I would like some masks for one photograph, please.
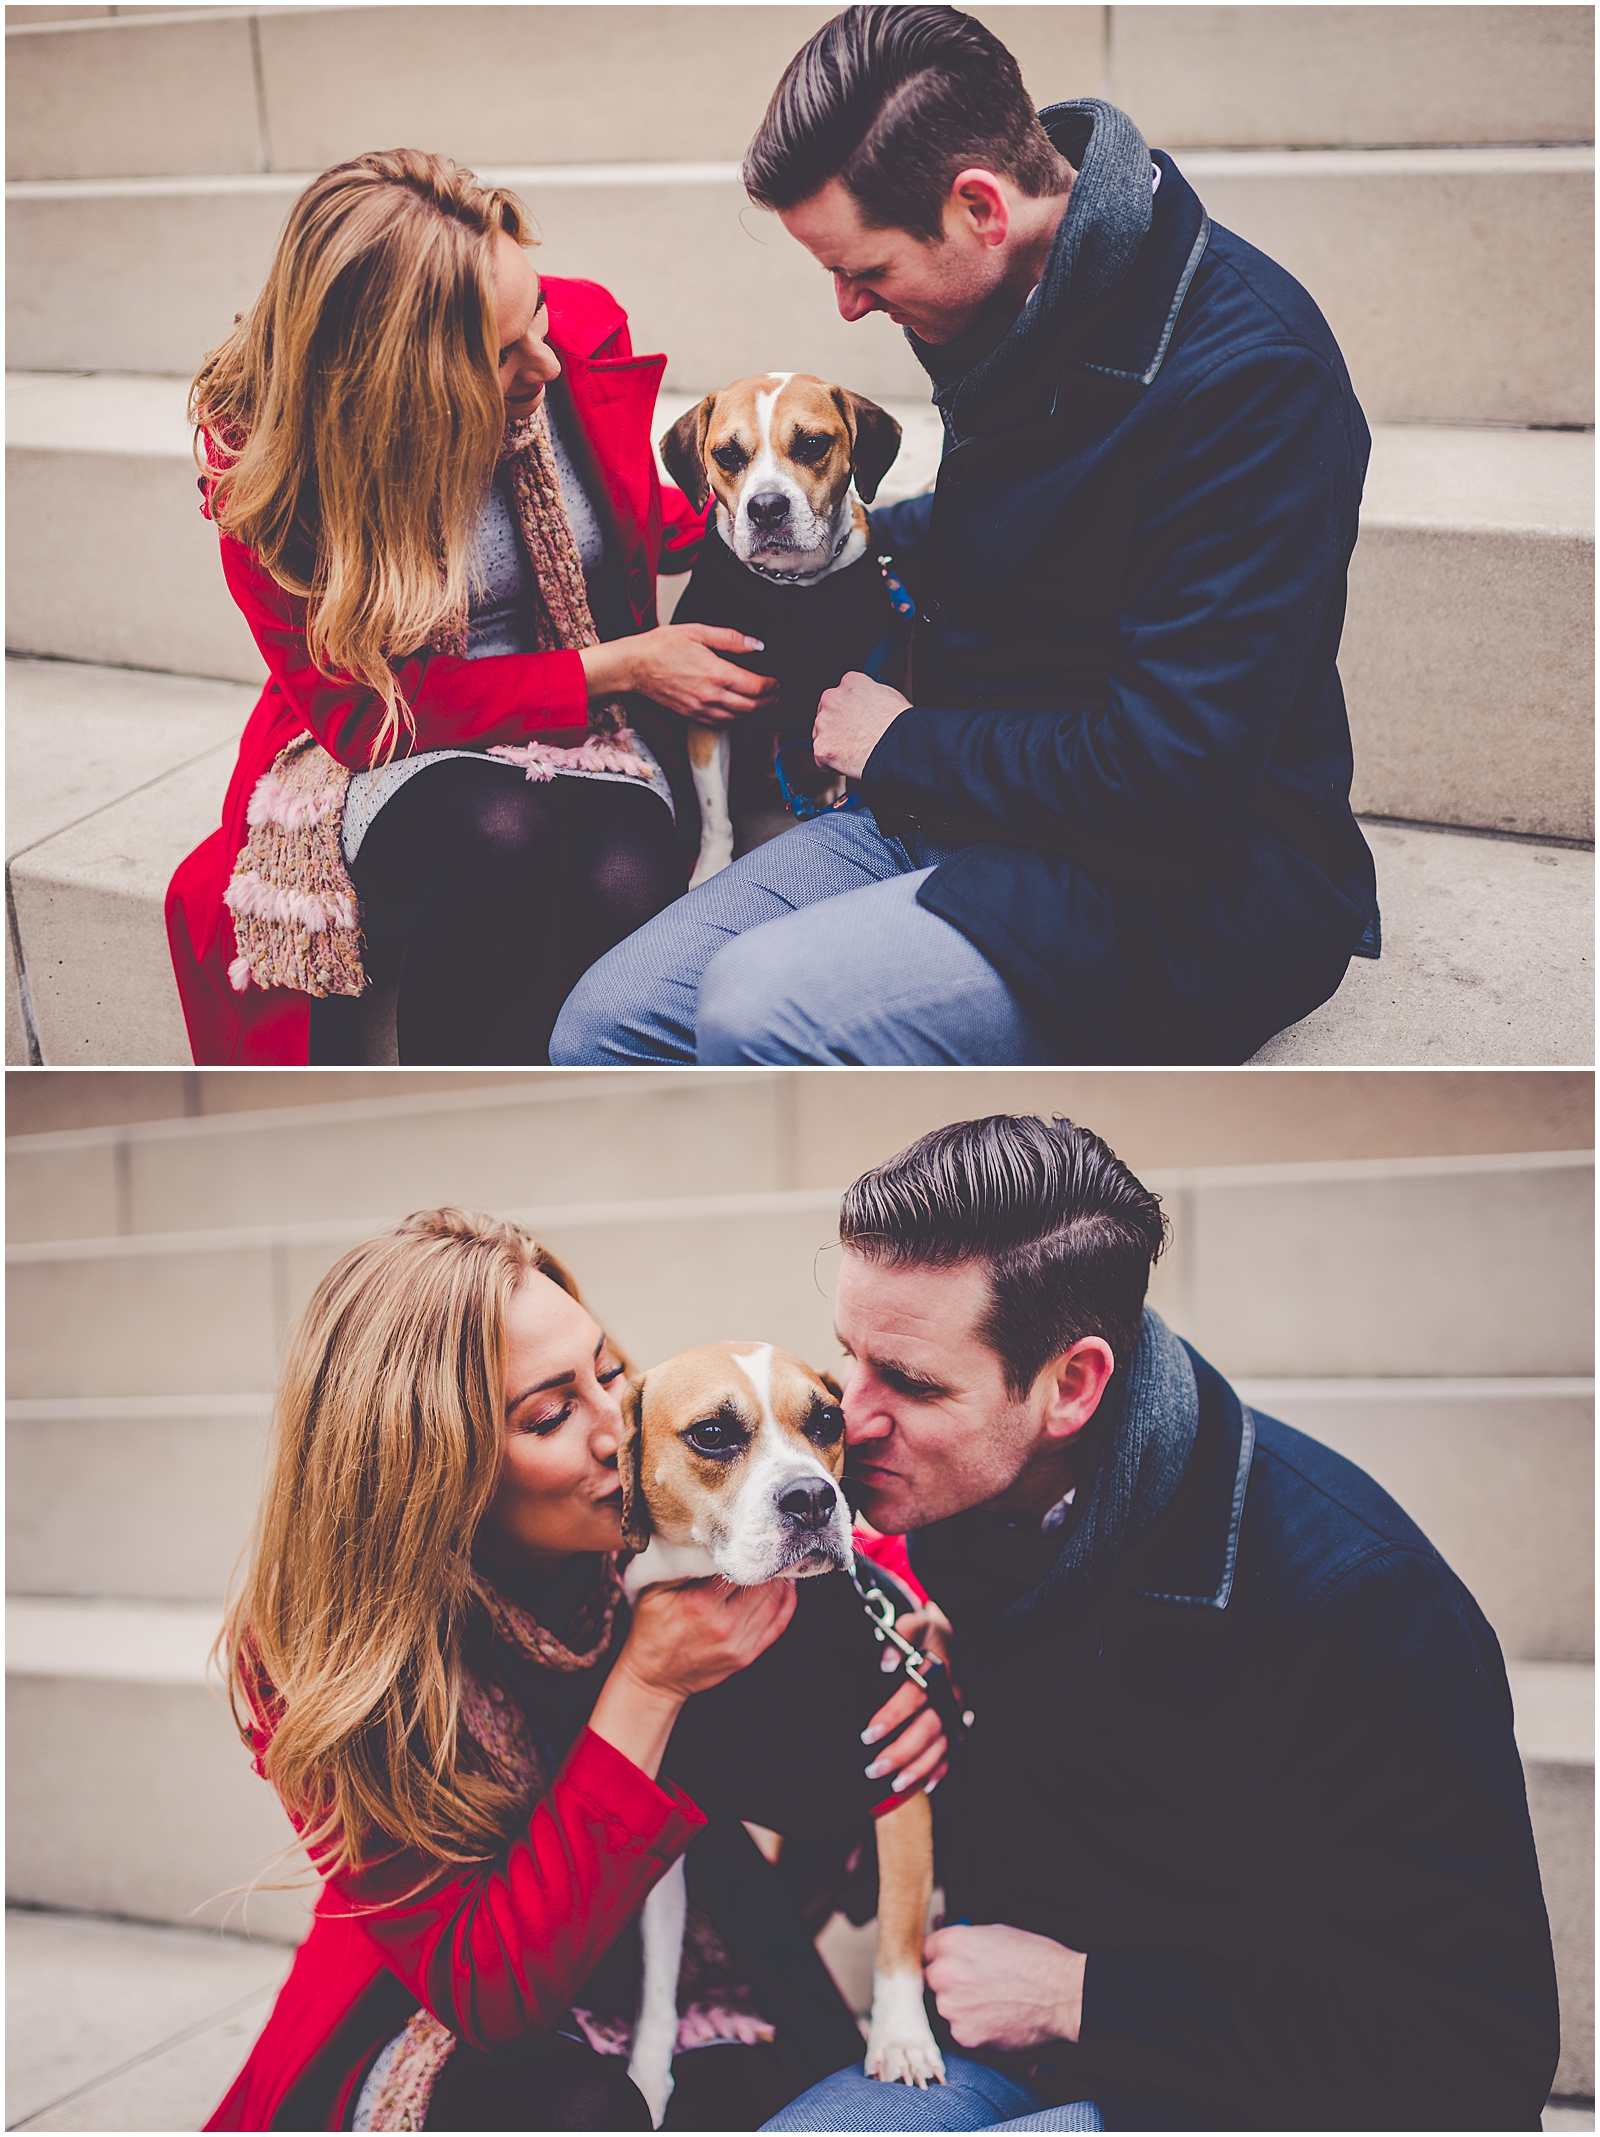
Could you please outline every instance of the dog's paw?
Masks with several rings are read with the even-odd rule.
[[[915,1973],[875,1975],[873,2004],[864,2063],[866,2074],[885,2082],[900,2082],[920,2088],[946,2081],[943,2060],[931,2031],[922,1998],[923,1985],[920,1970]]]
[[[866,2074],[887,2083],[899,2082],[924,2089],[931,2083],[945,2083],[945,2070],[941,2054],[930,2034],[926,2039],[887,2038],[875,2044],[869,2041],[865,2059]]]
[[[660,2130],[668,2102],[674,2088],[674,2081],[669,2067],[664,2071],[657,2069],[645,2069],[630,2063],[629,2076],[644,2097],[650,2113],[652,2129]]]

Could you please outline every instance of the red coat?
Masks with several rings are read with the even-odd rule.
[[[584,1728],[520,1837],[496,1866],[463,1872],[420,1899],[398,1899],[429,1867],[411,1854],[356,1879],[334,1879],[322,1891],[310,1934],[240,2075],[205,2126],[208,2130],[267,2130],[294,2085],[322,2055],[316,2091],[330,2102],[322,2128],[344,2127],[356,2092],[377,2052],[403,2023],[372,1992],[386,1971],[461,2038],[483,2051],[504,2047],[551,2024],[705,1819],[689,1798],[670,1784],[658,1785],[593,1731]]]
[[[221,897],[247,833],[246,808],[256,783],[285,745],[308,728],[340,762],[366,770],[383,714],[383,700],[353,678],[327,679],[312,664],[305,638],[306,602],[285,592],[241,543],[221,537],[223,573],[269,668],[270,679],[245,728],[220,828],[179,865],[166,901],[168,937],[194,1061],[203,1065],[303,1065],[308,1058],[308,996],[289,989],[233,991],[226,972],[236,954],[233,925]],[[655,626],[655,578],[663,549],[689,564],[707,523],[676,488],[662,491],[651,447],[651,426],[665,356],[634,356],[625,314],[608,292],[590,282],[546,278],[550,344],[560,356],[572,406],[602,475],[620,536],[622,572],[632,613],[641,629]],[[399,685],[415,716],[415,740],[402,739],[401,755],[449,746],[486,747],[584,723],[588,698],[579,654],[565,651],[471,660],[423,652],[398,668]]]

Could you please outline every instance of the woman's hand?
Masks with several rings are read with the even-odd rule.
[[[733,1587],[718,1578],[646,1587],[635,1599],[630,1633],[591,1715],[589,1726],[654,1779],[684,1699],[717,1684],[749,1664],[781,1635],[797,1607],[794,1582],[779,1579],[749,1588]]]
[[[687,719],[714,725],[726,724],[773,703],[779,688],[774,678],[752,674],[718,657],[718,652],[762,651],[762,642],[735,630],[698,623],[664,625],[648,632],[595,645],[581,651],[590,698],[601,698],[619,691],[635,691]]]
[[[879,1742],[904,1721],[906,1728],[866,1770],[868,1778],[889,1780],[893,1792],[902,1792],[922,1782],[929,1793],[948,1770],[948,1743],[938,1716],[921,1689],[907,1679],[872,1719],[861,1740],[869,1745]],[[919,1610],[903,1613],[896,1619],[896,1630],[950,1670],[950,1643],[954,1631],[944,1613],[930,1600]],[[898,1651],[885,1642],[884,1667],[900,1660]],[[958,1700],[960,1696],[952,1675],[950,1684]]]

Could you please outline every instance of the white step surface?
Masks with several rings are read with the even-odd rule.
[[[1401,425],[1376,429],[1341,656],[1356,758],[1355,806],[1364,813],[1562,838],[1592,838],[1594,478],[1593,438],[1552,432]],[[222,579],[214,530],[197,513],[184,381],[143,375],[10,374],[6,430],[12,525],[29,536],[12,546],[6,643],[15,652],[258,681],[264,666]],[[924,397],[892,403],[905,440],[879,501],[917,494],[934,481],[943,440],[937,416]],[[654,429],[662,433],[698,396],[678,390],[661,395]],[[88,614],[76,592],[89,568],[107,594]]]
[[[292,1947],[238,1936],[72,1915],[16,1911],[7,1915],[7,2127],[19,2129],[197,2131],[223,2096],[261,2028],[293,1959]]]
[[[1252,1060],[1256,1066],[1409,1064],[1418,1067],[1589,1064],[1594,1056],[1594,852],[1412,825],[1367,821],[1361,826],[1375,859],[1384,938],[1381,960],[1353,960],[1337,993],[1310,1016],[1271,1039]]]
[[[1557,1152],[1506,1157],[1267,1167],[1145,1176],[1164,1199],[1175,1237],[1152,1283],[1152,1303],[1223,1372],[1244,1379],[1566,1377],[1593,1373],[1593,1156]],[[420,1206],[398,1166],[384,1205],[324,1221],[15,1244],[8,1248],[9,1396],[15,1399],[254,1392],[274,1384],[281,1339],[317,1280],[345,1248]],[[756,1334],[822,1364],[833,1358],[827,1248],[836,1235],[838,1189],[804,1189],[521,1206],[497,1197],[574,1269],[596,1314],[640,1362],[698,1343]]]
[[[188,1048],[161,917],[167,884],[179,860],[216,828],[254,692],[231,683],[56,662],[12,662],[7,673],[7,886],[28,985],[31,1030],[8,1032],[8,1061],[157,1063],[188,1061]]]
[[[1593,422],[1593,148],[1589,147],[1185,151],[1179,163],[1214,220],[1251,241],[1304,283],[1333,326],[1369,420],[1581,425]],[[486,165],[482,175],[523,195],[542,230],[541,269],[603,281],[629,309],[636,348],[668,350],[667,383],[691,389],[773,367],[837,378],[878,399],[921,394],[925,378],[900,333],[880,314],[847,328],[819,265],[769,217],[751,208],[731,161]],[[286,213],[312,170],[251,175],[19,180],[8,187],[8,365],[31,370],[87,369],[189,374],[257,296]],[[1474,271],[1459,271],[1468,246]]]

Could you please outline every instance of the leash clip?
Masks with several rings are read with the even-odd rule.
[[[905,1675],[926,1692],[929,1688],[927,1677],[928,1658],[899,1633],[895,1626],[896,1610],[892,1601],[876,1584],[865,1589],[852,1565],[851,1578],[879,1643],[892,1643],[905,1659]]]

